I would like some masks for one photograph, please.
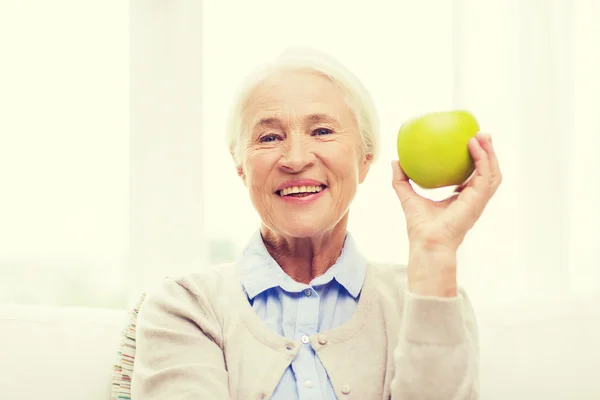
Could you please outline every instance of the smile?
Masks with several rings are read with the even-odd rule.
[[[310,196],[321,192],[326,189],[326,185],[309,185],[307,186],[293,186],[287,187],[277,191],[276,192],[279,196],[284,197],[289,197],[300,198]]]

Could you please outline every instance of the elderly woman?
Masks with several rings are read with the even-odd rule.
[[[137,350],[132,381],[132,400],[199,399],[324,399],[463,400],[479,398],[477,323],[468,297],[457,284],[457,249],[502,180],[490,136],[480,133],[467,144],[477,169],[472,178],[446,201],[434,202],[417,195],[396,160],[393,164],[393,186],[405,215],[410,245],[407,265],[377,265],[363,258],[347,228],[350,205],[360,184],[364,181],[377,152],[377,118],[368,94],[353,75],[329,58],[288,54],[251,76],[233,109],[229,142],[235,168],[263,222],[236,263],[199,269],[186,276],[167,280],[145,300],[138,317]],[[386,235],[384,220],[380,229],[370,234]]]

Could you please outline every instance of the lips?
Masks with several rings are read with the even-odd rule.
[[[287,181],[278,186],[275,192],[278,195],[282,197],[290,196],[297,197],[309,196],[309,195],[318,193],[322,191],[328,187],[325,184],[319,181],[310,179],[302,179],[300,180],[293,180]]]

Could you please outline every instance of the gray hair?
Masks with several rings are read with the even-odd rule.
[[[316,50],[304,47],[289,48],[273,61],[262,66],[253,71],[243,82],[231,109],[228,121],[227,136],[228,147],[237,167],[242,163],[242,139],[247,128],[243,126],[243,113],[251,93],[259,84],[275,73],[286,70],[309,70],[317,72],[329,79],[339,87],[345,95],[345,99],[352,110],[357,121],[362,143],[362,149],[365,154],[371,154],[374,160],[378,157],[379,134],[379,122],[375,106],[370,94],[359,79],[339,62],[333,58]]]

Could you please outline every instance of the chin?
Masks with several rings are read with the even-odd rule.
[[[277,230],[281,232],[285,236],[297,238],[309,238],[317,236],[327,230],[322,227],[319,227],[307,225],[295,225],[291,226],[287,225],[281,227]]]
[[[288,237],[304,238],[315,237],[334,228],[334,224],[330,224],[322,218],[291,218],[289,215],[285,218],[283,223],[274,224],[275,230]]]

